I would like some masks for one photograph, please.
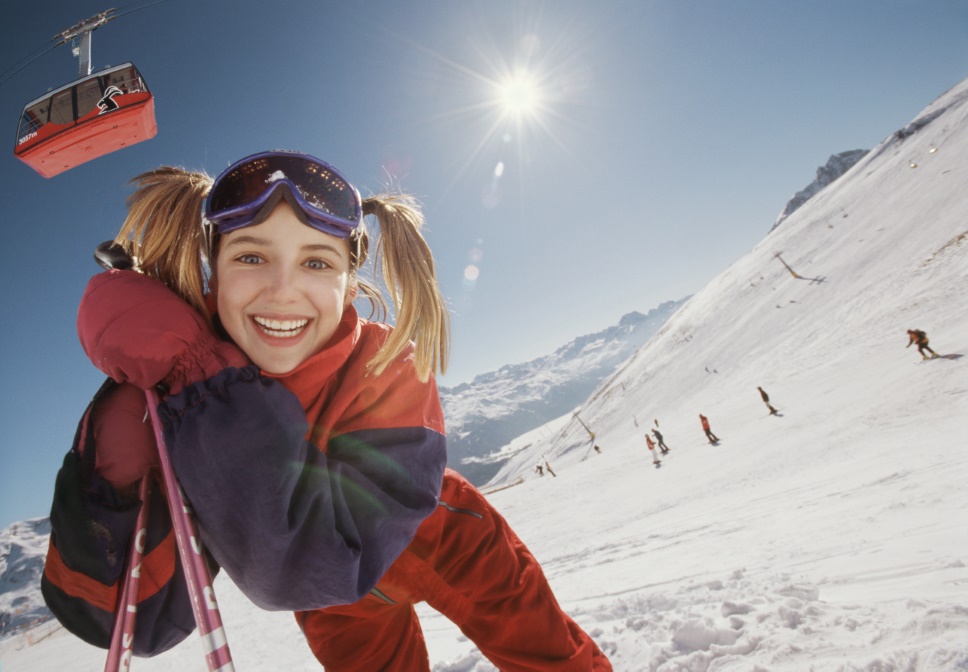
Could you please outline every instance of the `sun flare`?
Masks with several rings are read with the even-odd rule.
[[[597,42],[587,31],[588,26],[559,25],[544,22],[545,14],[533,16],[527,13],[514,21],[522,27],[510,40],[503,33],[499,38],[486,30],[453,56],[427,49],[424,45],[413,44],[431,58],[435,65],[426,73],[438,94],[434,108],[435,119],[455,129],[461,139],[464,159],[447,186],[447,191],[464,179],[474,164],[483,160],[491,174],[482,189],[489,203],[500,199],[502,181],[519,180],[538,152],[544,152],[553,145],[564,154],[574,159],[571,143],[576,137],[573,131],[580,126],[580,113],[588,104],[593,79],[588,52]]]
[[[540,89],[535,79],[525,72],[519,72],[510,76],[498,85],[499,99],[501,107],[505,113],[515,117],[535,115],[540,107],[541,101]]]

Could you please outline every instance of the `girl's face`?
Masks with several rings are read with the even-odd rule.
[[[235,342],[259,368],[268,373],[285,374],[322,349],[335,332],[345,310],[355,298],[357,286],[351,275],[349,246],[347,241],[321,232],[302,223],[287,203],[281,202],[262,223],[230,232],[222,237],[216,261],[216,293],[218,313],[225,329]]]

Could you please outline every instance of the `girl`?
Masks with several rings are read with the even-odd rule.
[[[137,269],[105,272],[92,279],[80,304],[78,326],[81,343],[94,364],[111,377],[88,408],[60,474],[51,517],[53,533],[42,585],[48,604],[64,625],[88,641],[106,647],[126,548],[138,507],[135,485],[155,464],[156,449],[144,419],[143,390],[156,386],[167,392],[159,409],[175,472],[193,506],[201,535],[212,558],[258,607],[294,611],[312,651],[327,670],[430,670],[430,665],[413,604],[422,600],[452,620],[500,670],[611,670],[610,663],[587,634],[560,609],[537,562],[503,519],[471,484],[446,467],[444,424],[433,374],[447,365],[447,313],[438,289],[430,250],[419,231],[422,217],[408,198],[387,196],[364,199],[336,169],[308,155],[268,151],[240,160],[213,181],[204,174],[166,167],[140,176],[116,243],[131,255]],[[164,507],[154,502],[140,584],[135,653],[151,656],[178,643],[195,627]],[[375,288],[357,275],[370,248],[363,216],[374,215],[379,223],[378,263],[397,313],[396,328],[359,318],[352,302],[362,294],[376,310],[386,307]]]

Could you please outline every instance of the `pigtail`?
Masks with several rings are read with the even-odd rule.
[[[420,379],[425,380],[436,370],[445,372],[449,353],[449,315],[437,282],[433,257],[427,242],[420,233],[423,223],[423,217],[413,198],[405,195],[384,195],[364,199],[363,214],[377,216],[380,228],[375,255],[375,264],[379,269],[396,313],[396,325],[388,340],[368,364],[369,368],[379,375],[389,363],[401,354],[411,340],[415,342],[415,366]],[[365,295],[371,297],[367,287],[360,286]]]
[[[203,315],[208,317],[205,301],[205,279],[201,261],[205,243],[201,222],[201,214],[203,202],[212,184],[212,179],[204,173],[189,171],[181,168],[164,166],[141,174],[130,180],[137,188],[127,200],[128,214],[114,241],[134,258],[136,267],[139,271],[162,281]]]

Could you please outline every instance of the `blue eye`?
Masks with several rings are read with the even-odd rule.
[[[238,257],[238,261],[244,264],[256,264],[261,263],[261,259],[258,255],[252,254],[243,254]]]
[[[317,258],[306,260],[305,265],[311,269],[316,270],[322,270],[330,268],[330,264],[324,260]]]

